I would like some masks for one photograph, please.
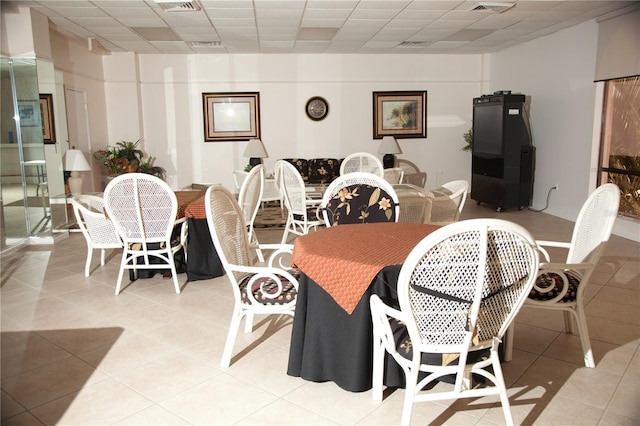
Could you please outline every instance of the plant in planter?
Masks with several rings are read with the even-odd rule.
[[[145,160],[140,163],[138,167],[138,172],[143,173],[149,174],[157,177],[163,180],[166,178],[166,170],[159,166],[154,166],[155,157],[150,156]]]
[[[106,148],[93,152],[93,157],[107,167],[110,177],[129,172],[138,172],[150,174],[158,177],[164,180],[166,176],[166,172],[164,168],[154,165],[155,157],[147,157],[146,160],[144,151],[139,148],[140,139],[134,142],[128,141],[119,141],[113,146],[108,145]]]
[[[464,141],[465,139],[466,145],[460,150],[467,151],[472,151],[473,147],[473,130],[472,128],[463,134]]]

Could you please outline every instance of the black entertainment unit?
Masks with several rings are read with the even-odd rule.
[[[505,94],[505,92],[497,92],[493,95],[485,95],[473,99],[473,134],[471,198],[479,203],[483,202],[496,207],[496,211],[516,207],[520,209],[526,206],[530,206],[532,201],[535,164],[535,149],[531,140],[528,119],[525,109],[526,96],[521,94]]]

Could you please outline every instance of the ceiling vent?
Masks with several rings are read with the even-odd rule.
[[[221,47],[222,45],[222,41],[193,41],[189,43],[192,47],[203,48],[208,48]]]
[[[404,48],[422,48],[430,46],[433,42],[425,41],[404,41],[397,46],[395,47]]]
[[[470,9],[470,11],[490,12],[495,13],[500,13],[510,9],[515,6],[515,3],[501,2],[479,2],[477,5]]]
[[[191,11],[196,11],[200,10],[200,6],[198,4],[195,0],[187,1],[163,0],[154,0],[156,4],[158,4],[162,10],[168,12]]]

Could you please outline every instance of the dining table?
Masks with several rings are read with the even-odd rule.
[[[204,199],[206,191],[198,190],[180,190],[175,192],[178,208],[176,219],[186,218],[188,226],[186,258],[180,250],[175,256],[177,272],[186,272],[188,281],[204,280],[222,276],[225,271],[212,242],[206,218]],[[167,268],[160,267],[156,270],[138,270],[138,278],[151,278],[155,273],[170,274]],[[176,238],[180,231],[180,227],[176,227]],[[133,279],[133,270],[129,275]]]
[[[346,391],[360,392],[372,389],[373,352],[373,328],[369,303],[370,296],[375,293],[391,306],[397,306],[397,281],[402,265],[410,252],[420,241],[440,226],[420,223],[396,222],[387,223],[346,224],[325,228],[296,238],[291,261],[300,272],[296,309],[293,324],[287,374],[316,382],[332,381]],[[405,382],[403,370],[388,354],[386,360],[384,383],[391,387],[403,387]]]

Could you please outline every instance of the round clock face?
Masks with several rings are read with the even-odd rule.
[[[306,112],[309,118],[315,121],[323,120],[327,115],[329,110],[329,106],[327,102],[324,98],[316,96],[309,99],[306,105]]]

